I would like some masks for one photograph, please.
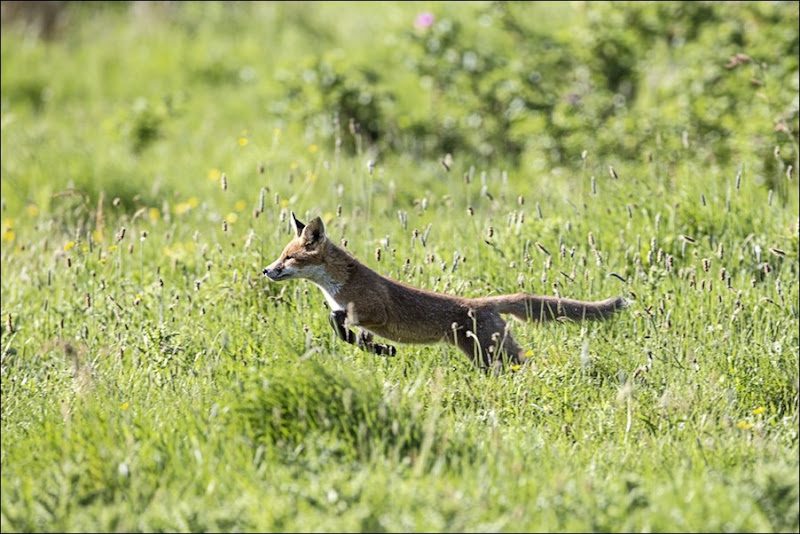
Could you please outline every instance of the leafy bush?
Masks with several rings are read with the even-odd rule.
[[[541,21],[545,9],[525,4],[499,2],[482,4],[467,16],[431,16],[423,27],[396,30],[390,51],[363,61],[335,53],[320,55],[285,76],[289,105],[284,114],[293,120],[324,119],[360,125],[368,141],[387,151],[409,151],[419,158],[437,158],[449,152],[515,163],[538,162],[537,167],[568,164],[582,153],[613,153],[620,159],[640,159],[655,138],[676,156],[688,142],[712,145],[708,157],[721,166],[737,159],[743,145],[757,143],[765,157],[750,163],[754,172],[770,176],[769,182],[797,158],[798,108],[797,104],[798,48],[796,7],[789,3],[747,3],[732,5],[702,2],[680,3],[583,4],[578,8],[548,6],[547,10],[575,10],[568,24],[551,27]],[[770,157],[775,145],[783,149],[777,162]],[[696,64],[704,66],[699,72],[687,67]]]

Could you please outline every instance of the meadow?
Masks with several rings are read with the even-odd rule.
[[[798,6],[796,2],[518,3],[474,2],[140,3],[68,3],[51,17],[4,11],[0,92],[2,221],[0,529],[4,532],[145,531],[422,531],[797,532],[800,527],[798,208]],[[290,213],[305,221],[321,215],[330,237],[376,271],[416,286],[466,296],[527,292],[592,300],[625,295],[632,305],[607,323],[512,324],[514,335],[531,356],[519,369],[487,374],[449,345],[398,345],[394,358],[374,356],[336,339],[321,290],[306,281],[271,282],[260,274],[292,236]]]

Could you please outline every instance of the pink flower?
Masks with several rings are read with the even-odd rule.
[[[420,30],[426,29],[430,27],[434,23],[435,19],[434,15],[431,13],[426,11],[419,14],[416,18],[414,22],[414,27]]]

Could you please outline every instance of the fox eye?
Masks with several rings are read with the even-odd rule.
[[[295,256],[289,255],[288,255],[285,257],[285,261],[287,261],[295,258],[293,257]]]

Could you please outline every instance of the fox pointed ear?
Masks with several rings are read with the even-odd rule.
[[[291,215],[292,222],[295,228],[296,236],[299,237],[304,229],[305,225],[296,218],[294,213],[292,210]]]
[[[305,240],[306,246],[313,247],[320,243],[325,237],[325,230],[324,225],[320,217],[317,217],[311,221],[303,228],[301,237]]]

